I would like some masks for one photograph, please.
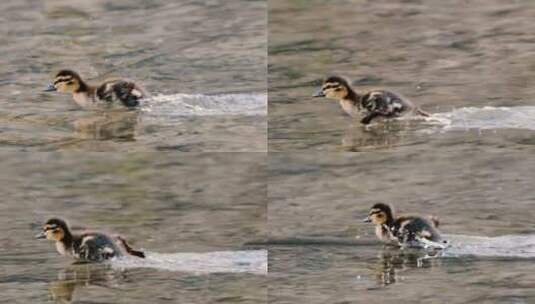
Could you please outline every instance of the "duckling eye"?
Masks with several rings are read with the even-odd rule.
[[[66,84],[70,85],[74,83],[73,82],[72,79],[70,82],[69,80]]]

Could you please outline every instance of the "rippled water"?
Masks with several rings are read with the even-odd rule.
[[[7,149],[36,151],[67,150],[100,151],[266,151],[266,2],[241,0],[183,1],[141,0],[115,1],[33,1],[18,1],[4,1],[0,3],[0,52],[4,55],[0,59],[0,147]],[[64,68],[75,69],[92,84],[110,77],[125,77],[141,82],[155,98],[150,104],[151,113],[102,113],[79,110],[70,96],[41,92],[57,71]]]
[[[370,153],[274,153],[269,160],[269,188],[268,229],[270,237],[269,255],[270,297],[277,303],[397,303],[401,302],[460,303],[480,302],[497,303],[530,303],[535,300],[534,281],[535,232],[533,224],[533,186],[535,178],[531,172],[535,162],[528,154],[533,151],[520,149],[505,153],[503,146],[487,147],[453,143],[451,147],[444,145],[441,150],[426,151],[410,147],[398,148],[396,152]],[[451,246],[438,256],[430,258],[421,250],[402,250],[385,247],[376,240],[373,226],[362,221],[371,206],[376,202],[392,203],[398,213],[437,215],[441,220],[440,230],[450,242]]]
[[[476,1],[355,1],[290,1],[274,0],[270,3],[269,26],[269,148],[274,151],[313,150],[320,151],[345,151],[396,150],[401,146],[418,146],[422,149],[433,149],[435,140],[443,142],[470,140],[498,143],[520,149],[532,144],[524,138],[531,137],[534,125],[532,115],[535,102],[535,71],[531,54],[535,51],[535,25],[531,21],[535,8],[529,1]],[[311,96],[317,89],[322,79],[330,74],[338,74],[348,77],[358,91],[381,88],[400,93],[427,111],[450,117],[458,125],[440,133],[416,132],[410,128],[394,126],[378,126],[367,130],[343,114],[337,102]],[[511,110],[489,113],[488,107]],[[417,123],[413,128],[428,128]],[[468,128],[459,124],[466,122]],[[479,132],[490,129],[494,132]]]
[[[535,46],[535,25],[532,20],[535,7],[528,1],[335,1],[294,1],[272,0],[269,6],[269,151],[295,152],[270,154],[268,229],[271,239],[269,250],[270,299],[275,303],[531,303],[535,301],[533,199],[534,135],[535,73],[532,56]],[[358,91],[381,88],[400,93],[434,115],[427,119],[404,119],[363,127],[344,115],[337,102],[310,97],[330,73],[346,76]],[[390,203],[401,213],[437,214],[441,220],[440,230],[452,239],[451,247],[433,259],[420,250],[402,250],[385,247],[376,240],[373,226],[361,222],[370,208],[376,202]]]
[[[174,153],[134,153],[127,154],[54,152],[48,153],[4,153],[0,155],[3,161],[0,167],[0,189],[3,198],[0,207],[0,227],[4,232],[0,238],[0,287],[2,291],[1,303],[68,303],[70,298],[75,303],[97,302],[102,303],[166,303],[179,301],[189,303],[266,303],[266,252],[263,246],[246,245],[246,243],[264,238],[266,234],[266,153],[186,153],[178,156]],[[51,216],[59,216],[67,219],[74,228],[83,228],[121,234],[135,247],[148,252],[146,261],[134,258],[111,262],[111,266],[95,264],[73,264],[69,258],[59,256],[51,242],[33,239],[41,225]]]

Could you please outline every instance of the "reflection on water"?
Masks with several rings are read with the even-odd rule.
[[[400,250],[396,248],[385,246],[382,251],[379,252],[379,256],[374,270],[377,283],[377,285],[383,287],[403,280],[403,273],[408,270],[416,268],[427,268],[432,267],[434,261],[424,252],[420,250]]]
[[[412,119],[401,119],[376,123],[366,126],[361,126],[358,122],[350,123],[344,133],[341,140],[340,150],[350,152],[381,150],[388,150],[394,148],[399,145],[410,145],[412,140],[412,144],[418,143],[411,133],[419,127],[420,120]]]
[[[87,117],[82,117],[73,121],[73,125],[80,138],[85,138],[101,140],[111,140],[132,141],[136,139],[136,127],[138,123],[138,119],[139,113],[136,111],[115,111],[113,112],[99,112]]]
[[[58,272],[57,280],[49,283],[49,289],[51,297],[56,303],[73,303],[75,299],[75,290],[90,286],[97,286],[103,288],[117,288],[126,280],[127,276],[126,272],[114,270],[108,265],[104,264],[74,264]]]

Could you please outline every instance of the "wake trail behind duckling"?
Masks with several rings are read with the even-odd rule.
[[[202,116],[225,115],[267,115],[267,94],[263,93],[246,93],[241,94],[224,94],[214,95],[192,94],[185,94],[157,95],[143,101],[141,110],[152,115],[175,116]]]
[[[531,106],[507,107],[492,107],[488,106],[483,108],[473,107],[466,107],[455,109],[451,112],[435,113],[429,117],[421,118],[428,124],[437,127],[439,131],[460,130],[485,130],[508,129],[514,129],[535,130],[535,107]],[[433,130],[422,130],[428,132]]]
[[[503,258],[535,258],[535,235],[507,235],[495,237],[444,234],[443,238],[448,243],[436,243],[437,247],[430,246],[426,249],[419,247],[418,250],[429,251],[433,254],[428,257],[432,258],[441,257],[443,258],[478,257],[484,258],[486,257]],[[302,247],[300,246],[325,247],[358,247],[383,246],[383,243],[375,239],[367,239],[329,238],[315,238],[295,238],[273,239],[266,241],[251,242],[250,245],[289,246]],[[422,245],[433,245],[433,242]],[[407,247],[407,249],[412,250],[416,248]]]
[[[495,237],[469,236],[465,235],[443,235],[449,242],[448,247],[441,252],[440,257],[461,257],[465,256],[480,257],[493,257],[516,258],[535,258],[535,235],[507,235]]]
[[[249,273],[263,275],[267,275],[267,250],[245,250],[241,251],[221,251],[201,253],[177,253],[165,254],[150,252],[145,252],[146,258],[125,257],[114,259],[111,263],[111,267],[120,269],[147,268],[178,272],[182,272],[199,274],[218,273]]]

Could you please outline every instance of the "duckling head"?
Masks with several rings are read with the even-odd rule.
[[[58,218],[50,218],[45,224],[41,233],[36,236],[37,239],[43,239],[45,238],[49,240],[56,241],[63,241],[66,236],[70,233],[67,223],[63,220]]]
[[[325,97],[331,99],[338,100],[342,100],[347,98],[351,89],[347,80],[341,77],[337,76],[330,76],[323,81],[322,87],[318,91],[313,97]]]
[[[49,84],[44,91],[48,92],[51,91],[56,91],[64,93],[73,93],[82,91],[86,88],[85,84],[77,73],[71,70],[60,70],[56,75],[53,83]]]
[[[367,217],[364,220],[364,222],[371,222],[376,225],[384,225],[389,223],[393,221],[393,213],[392,209],[389,205],[381,203],[377,203],[371,207]]]

